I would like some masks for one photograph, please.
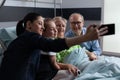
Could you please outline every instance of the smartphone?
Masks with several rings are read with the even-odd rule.
[[[113,35],[115,34],[115,24],[113,23],[111,24],[102,24],[100,28],[107,27],[108,27],[108,32],[105,34],[101,36]]]

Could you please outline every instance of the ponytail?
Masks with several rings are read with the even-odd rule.
[[[25,30],[25,28],[24,21],[22,20],[18,22],[16,28],[16,32],[17,36],[21,35]]]
[[[17,36],[20,36],[23,32],[24,34],[24,30],[25,32],[27,25],[26,27],[27,21],[34,22],[38,17],[39,16],[41,15],[37,13],[29,13],[22,19],[24,20],[22,20],[17,23],[16,32]]]

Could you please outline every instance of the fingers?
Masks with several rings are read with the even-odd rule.
[[[75,69],[71,69],[67,70],[71,73],[69,74],[74,74],[72,75],[77,76],[77,69],[73,68]]]
[[[87,27],[88,31],[89,29],[93,29],[97,27],[97,25],[93,24]]]
[[[101,32],[100,31],[99,36],[101,36],[107,33],[108,31],[107,29],[106,31]]]
[[[101,36],[107,33],[108,31],[108,27],[107,26],[105,27],[100,28],[102,27],[98,25],[97,24],[95,28],[99,31],[98,32],[99,35],[97,36]]]
[[[108,27],[106,26],[107,27],[102,27],[102,29],[100,25],[98,25],[92,24],[94,25],[90,25],[88,28],[94,27],[92,28],[96,29],[97,33],[99,37],[107,33],[108,31]]]
[[[87,29],[86,33],[88,41],[89,40],[94,40],[99,38],[99,32],[97,28],[96,29],[96,25],[90,25]]]
[[[99,28],[99,31],[104,31],[108,29],[107,25],[106,27]]]
[[[89,41],[90,40],[95,40],[101,38],[99,37],[107,33],[108,31],[108,27],[102,27],[98,25],[92,24],[94,25],[90,25],[87,29],[85,36],[87,36],[87,40]]]
[[[71,64],[71,68],[68,69],[69,73],[74,75],[75,76],[79,75],[78,74],[78,70],[80,70],[76,67],[72,65]]]
[[[108,27],[102,27],[104,28],[100,28],[99,31],[99,36],[101,36],[107,33],[108,31]]]

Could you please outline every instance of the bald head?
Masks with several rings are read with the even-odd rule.
[[[72,13],[69,18],[69,21],[79,19],[77,18],[81,18],[81,19],[84,23],[84,17],[79,13]]]

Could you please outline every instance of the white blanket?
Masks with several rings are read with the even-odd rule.
[[[72,52],[72,53],[65,58],[65,63],[69,63],[74,65],[78,67],[82,72],[81,74],[77,76],[74,80],[120,80],[120,58],[115,57],[101,56],[98,57],[98,60],[90,61],[89,61],[88,57],[84,51],[84,49],[77,49],[73,51]]]

